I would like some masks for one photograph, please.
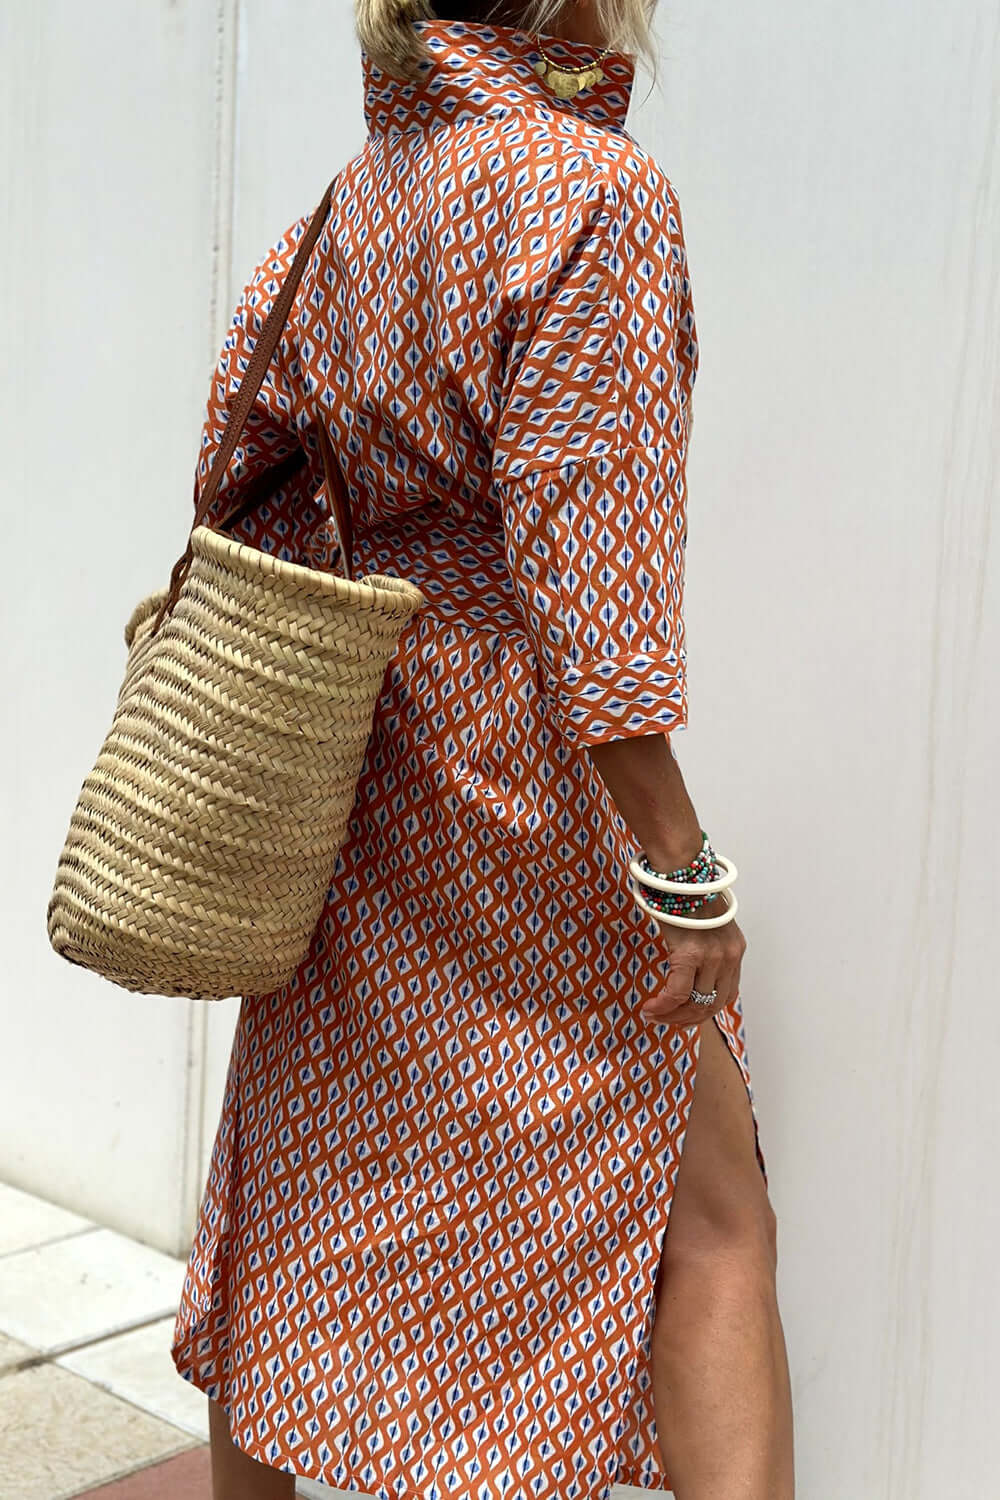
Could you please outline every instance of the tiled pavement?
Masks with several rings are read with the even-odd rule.
[[[184,1271],[184,1263],[12,1187],[0,1184],[0,1500],[65,1500],[84,1495],[90,1500],[211,1500],[206,1397],[177,1374],[168,1349]],[[296,1493],[311,1500],[360,1500],[310,1481],[299,1480]],[[622,1487],[612,1492],[615,1500],[654,1494]]]
[[[177,1374],[169,1353],[170,1333],[183,1279],[184,1263],[12,1187],[0,1184],[0,1500],[65,1500],[86,1494],[88,1500],[211,1500],[206,1397]],[[297,1494],[335,1500],[339,1492],[301,1480]]]

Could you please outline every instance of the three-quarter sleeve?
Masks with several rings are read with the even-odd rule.
[[[625,162],[584,170],[563,164],[519,214],[504,268],[503,298],[511,336],[496,432],[492,477],[503,520],[507,562],[558,731],[567,744],[578,746],[677,728],[687,722],[683,597],[686,513],[685,469],[697,343],[679,209],[669,181],[637,147]]]
[[[268,491],[267,497],[233,527],[233,537],[292,561],[329,567],[337,550],[336,533],[329,525],[321,462],[306,434],[312,419],[306,415],[296,374],[298,357],[294,332],[295,304],[291,312],[212,506],[209,519],[214,524],[247,497],[258,482]],[[228,416],[269,311],[290,268],[298,244],[309,223],[309,215],[298,218],[267,251],[253,271],[237,303],[212,378],[204,416],[195,479],[195,505],[222,440]],[[278,473],[286,462],[292,470],[286,479]],[[273,487],[268,475],[279,481]]]

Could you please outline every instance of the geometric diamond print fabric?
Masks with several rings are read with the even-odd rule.
[[[624,128],[634,63],[620,52],[604,59],[605,79],[562,102],[533,71],[538,55],[527,32],[483,23],[420,21],[430,55],[416,83],[402,83],[362,58],[367,142],[338,176],[328,223],[303,277],[286,330],[219,496],[221,505],[301,443],[308,463],[238,528],[245,541],[293,560],[336,569],[340,560],[314,432],[324,422],[346,477],[355,529],[355,577],[377,570],[415,579],[430,601],[406,626],[386,675],[347,833],[309,953],[288,986],[242,1000],[222,1109],[171,1347],[178,1372],[227,1407],[235,1443],[264,1464],[388,1500],[604,1500],[613,1482],[663,1488],[647,1371],[654,1284],[697,1072],[698,1034],[648,1025],[638,1011],[663,980],[663,941],[625,886],[625,863],[639,849],[583,748],[621,735],[671,731],[687,721],[682,607],[688,447],[697,344],[679,209],[669,180]],[[310,214],[303,214],[263,257],[239,300],[210,389],[196,479],[204,482],[242,372]],[[716,1017],[753,1102],[740,1000]],[[585,63],[593,50],[552,40],[552,57]]]

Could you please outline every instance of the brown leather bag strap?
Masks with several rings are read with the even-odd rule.
[[[330,183],[298,245],[294,259],[266,318],[231,406],[222,438],[204,486],[199,495],[197,479],[195,483],[196,508],[191,532],[205,522],[263,383],[267,369],[278,345],[305,267],[325,224],[337,178]],[[328,440],[324,445],[322,433],[320,443],[331,501],[335,508],[346,577],[352,577],[352,536],[346,489]],[[191,562],[191,543],[189,535],[188,547],[172,571],[167,595],[153,625],[154,632],[175,604]],[[221,523],[222,527],[246,513],[248,507],[242,500]],[[252,487],[254,503],[259,503],[263,495],[256,481]],[[289,459],[276,466],[283,473],[292,466]]]
[[[293,479],[306,464],[307,456],[305,449],[298,445],[289,455],[251,480],[239,485],[240,501],[214,524],[217,530],[229,533],[244,519],[270,498],[282,486]]]
[[[335,456],[332,443],[325,425],[321,422],[315,427],[327,481],[327,492],[336,514],[338,536],[340,540],[344,575],[349,580],[353,579],[353,530],[349,498],[342,472]]]

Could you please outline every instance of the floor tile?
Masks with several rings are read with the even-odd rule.
[[[169,1317],[150,1324],[71,1351],[58,1357],[57,1363],[145,1410],[172,1423],[204,1441],[208,1440],[207,1396],[178,1374],[170,1354],[170,1345],[174,1319]]]
[[[191,1436],[111,1396],[50,1362],[0,1378],[0,1430],[3,1453],[3,1494],[17,1500],[61,1500],[192,1445]]]
[[[0,1334],[0,1376],[27,1361],[38,1358],[38,1351],[24,1344]]]
[[[9,1185],[0,1183],[0,1256],[32,1247],[94,1227],[91,1221],[38,1197]]]
[[[201,1445],[174,1457],[145,1467],[126,1477],[84,1492],[77,1500],[212,1500],[210,1460],[210,1451],[207,1446]]]
[[[74,1500],[211,1500],[210,1448],[202,1445],[165,1461],[141,1469],[123,1479],[83,1492]],[[299,1500],[367,1500],[358,1493],[337,1491],[310,1481],[298,1479],[295,1493]]]
[[[49,1354],[176,1312],[186,1263],[106,1229],[97,1229],[0,1258],[0,1331]]]

